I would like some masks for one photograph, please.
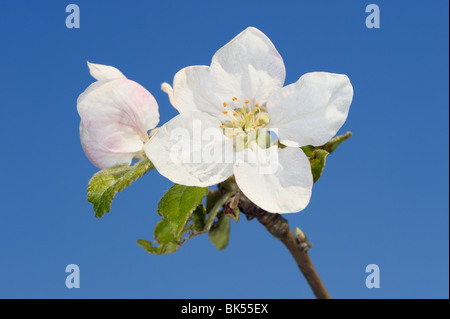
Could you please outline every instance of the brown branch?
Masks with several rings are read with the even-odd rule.
[[[267,212],[257,206],[242,194],[241,193],[238,206],[240,210],[250,219],[256,218],[274,237],[279,239],[287,248],[295,260],[298,266],[314,293],[318,299],[332,299],[319,276],[309,256],[308,251],[309,247],[311,247],[303,233],[300,230],[299,239],[294,235],[288,224],[287,220],[280,215]]]

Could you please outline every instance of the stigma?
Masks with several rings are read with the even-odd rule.
[[[248,145],[251,140],[259,139],[259,136],[268,134],[265,129],[270,119],[265,106],[258,103],[253,103],[250,99],[241,100],[236,97],[232,97],[231,101],[224,101],[222,104],[223,108],[221,113],[227,118],[220,126],[225,136],[232,138],[239,138],[245,141],[245,145]]]

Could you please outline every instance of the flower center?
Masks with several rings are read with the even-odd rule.
[[[258,103],[250,104],[250,100],[246,100],[242,101],[235,97],[233,97],[231,101],[223,102],[223,109],[222,113],[229,119],[224,121],[220,127],[222,128],[225,136],[235,139],[235,147],[237,151],[247,148],[253,142],[257,143],[260,147],[266,148],[269,147],[270,141],[270,136],[265,128],[269,122],[270,118],[265,106]]]

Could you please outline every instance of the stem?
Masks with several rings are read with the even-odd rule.
[[[305,236],[298,238],[294,235],[290,228],[286,219],[279,214],[270,213],[257,206],[248,199],[244,195],[240,195],[239,205],[239,209],[250,219],[256,218],[274,237],[279,239],[286,247],[288,249],[311,288],[315,296],[319,299],[332,299],[319,276],[308,254],[308,249],[310,246]]]
[[[225,204],[236,192],[237,191],[231,191],[227,193],[221,196],[221,197],[215,204],[209,213],[206,221],[204,229],[202,233],[208,232],[212,225],[216,217],[220,210]]]
[[[214,221],[221,209],[231,197],[235,194],[236,194],[236,190],[234,190],[226,193],[222,195],[218,201],[215,204],[209,213],[207,219],[205,223],[205,227],[200,231],[193,233],[185,239],[182,243],[182,244],[188,240],[202,234],[208,233]]]

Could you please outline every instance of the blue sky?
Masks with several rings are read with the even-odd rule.
[[[216,251],[205,235],[193,239],[171,256],[149,256],[135,243],[138,238],[152,239],[153,226],[159,221],[155,211],[159,199],[172,184],[153,171],[118,195],[109,215],[95,220],[91,205],[86,200],[86,183],[97,170],[86,158],[79,142],[76,98],[93,80],[88,73],[86,61],[113,65],[152,92],[159,103],[162,124],[176,114],[164,93],[158,90],[162,81],[170,82],[177,71],[185,66],[210,63],[213,53],[249,25],[259,28],[272,40],[284,59],[287,70],[286,84],[295,82],[302,74],[313,71],[344,73],[351,79],[355,93],[348,120],[340,132],[353,131],[353,137],[329,157],[324,175],[314,188],[311,203],[303,212],[286,216],[292,226],[301,226],[314,245],[309,253],[332,296],[338,298],[448,298],[449,268],[449,186],[448,1],[376,1],[381,10],[381,29],[367,29],[365,23],[367,1],[160,1],[74,1],[81,10],[81,29],[67,29],[65,25],[67,1],[1,1],[0,6],[0,135],[2,139],[0,183],[0,298],[312,298],[312,294],[286,249],[274,239],[255,221],[232,224],[230,244],[224,251]],[[381,268],[381,286],[378,290],[365,287],[365,267],[373,262]],[[81,272],[81,289],[67,289],[65,267],[73,263],[79,265]]]

